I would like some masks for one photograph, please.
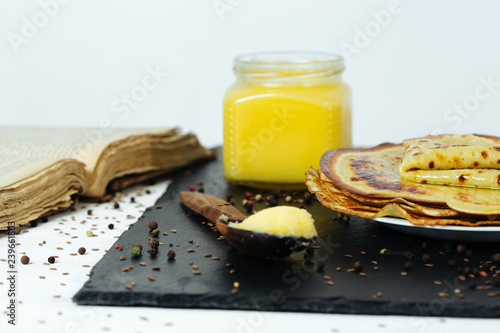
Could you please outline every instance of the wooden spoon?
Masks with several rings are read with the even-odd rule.
[[[220,198],[202,193],[201,192],[180,192],[180,200],[184,205],[208,219],[210,221],[215,223],[218,230],[232,246],[242,252],[256,257],[271,258],[287,257],[293,253],[301,251],[311,244],[315,239],[310,239],[285,236],[280,236],[270,233],[252,231],[235,228],[228,225],[229,222],[242,222],[247,216],[243,214],[233,206]],[[227,219],[221,219],[221,215],[225,215]]]

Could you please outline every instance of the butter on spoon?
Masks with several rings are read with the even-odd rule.
[[[181,192],[180,197],[183,204],[216,224],[218,230],[232,246],[242,252],[253,256],[267,258],[276,258],[285,257],[302,250],[315,241],[317,234],[312,216],[305,210],[289,206],[282,206],[265,209],[251,216],[247,217],[234,207],[222,199],[199,192]]]

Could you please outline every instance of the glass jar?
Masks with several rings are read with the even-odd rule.
[[[340,56],[323,53],[273,52],[243,55],[236,58],[234,68],[237,79],[227,90],[224,99],[224,130],[223,161],[225,178],[230,182],[264,188],[277,188],[288,189],[304,187],[304,174],[310,166],[318,168],[321,155],[331,149],[341,147],[351,147],[351,98],[350,87],[341,80],[341,75],[344,69],[343,60]]]

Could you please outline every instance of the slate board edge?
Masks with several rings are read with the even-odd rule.
[[[318,299],[308,299],[305,303],[304,299],[286,299],[286,308],[279,304],[274,304],[269,301],[265,302],[261,299],[242,299],[233,294],[226,297],[215,297],[211,296],[202,298],[194,296],[171,297],[167,295],[163,297],[155,293],[146,294],[140,299],[134,299],[132,294],[125,291],[117,295],[103,297],[101,293],[85,290],[78,293],[74,299],[79,305],[92,305],[115,306],[118,301],[123,306],[135,306],[176,308],[240,310],[291,312],[329,313],[350,314],[387,315],[464,317],[481,318],[500,318],[500,308],[485,306],[481,308],[476,305],[470,306],[466,304],[456,305],[450,310],[444,303],[436,302],[431,308],[418,303],[398,303],[396,308],[391,302],[377,300],[377,306],[373,307],[373,302],[365,301],[348,301],[344,298]]]

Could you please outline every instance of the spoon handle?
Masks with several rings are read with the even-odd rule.
[[[216,222],[222,214],[226,215],[229,221],[241,221],[247,217],[232,205],[221,199],[210,195],[198,192],[185,191],[180,193],[180,199],[183,204],[194,211],[200,214],[212,222]]]

